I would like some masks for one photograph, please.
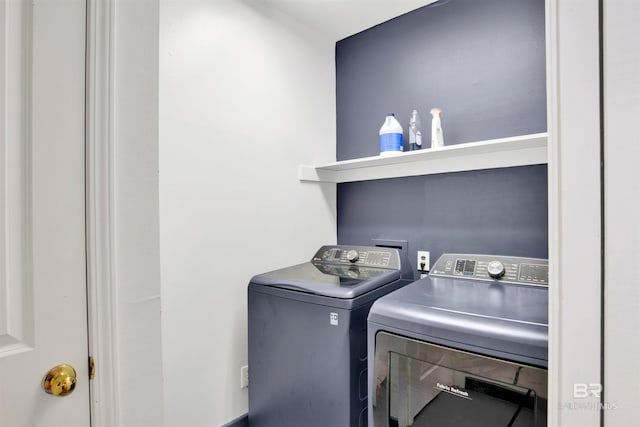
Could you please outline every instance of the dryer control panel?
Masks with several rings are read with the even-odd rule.
[[[531,285],[548,286],[548,260],[544,259],[488,255],[466,254],[443,254],[438,260],[429,274],[433,276],[440,276],[492,281],[497,280],[503,282]]]

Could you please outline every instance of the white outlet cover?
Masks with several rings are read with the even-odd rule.
[[[425,264],[424,270],[427,271],[430,269],[430,255],[429,251],[417,251],[417,260],[416,267],[419,271],[420,269],[420,265],[423,261]]]

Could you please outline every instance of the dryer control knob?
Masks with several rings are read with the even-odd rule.
[[[351,250],[347,252],[347,260],[353,263],[359,260],[359,254],[357,250]]]
[[[495,260],[490,262],[489,263],[487,269],[489,276],[495,279],[498,279],[505,275],[505,268],[502,262]]]

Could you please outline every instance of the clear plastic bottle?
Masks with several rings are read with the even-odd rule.
[[[379,131],[380,139],[380,155],[388,155],[401,153],[403,150],[403,129],[402,127],[395,117],[394,113],[389,113],[386,117],[385,121]]]
[[[422,148],[421,137],[418,143],[418,136],[421,135],[421,122],[420,117],[418,111],[414,109],[411,114],[409,122],[409,150],[413,151],[418,150]]]

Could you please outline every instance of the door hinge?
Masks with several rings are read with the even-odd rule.
[[[90,355],[88,362],[89,379],[92,380],[94,379],[95,375],[95,362],[93,357],[91,356]]]

